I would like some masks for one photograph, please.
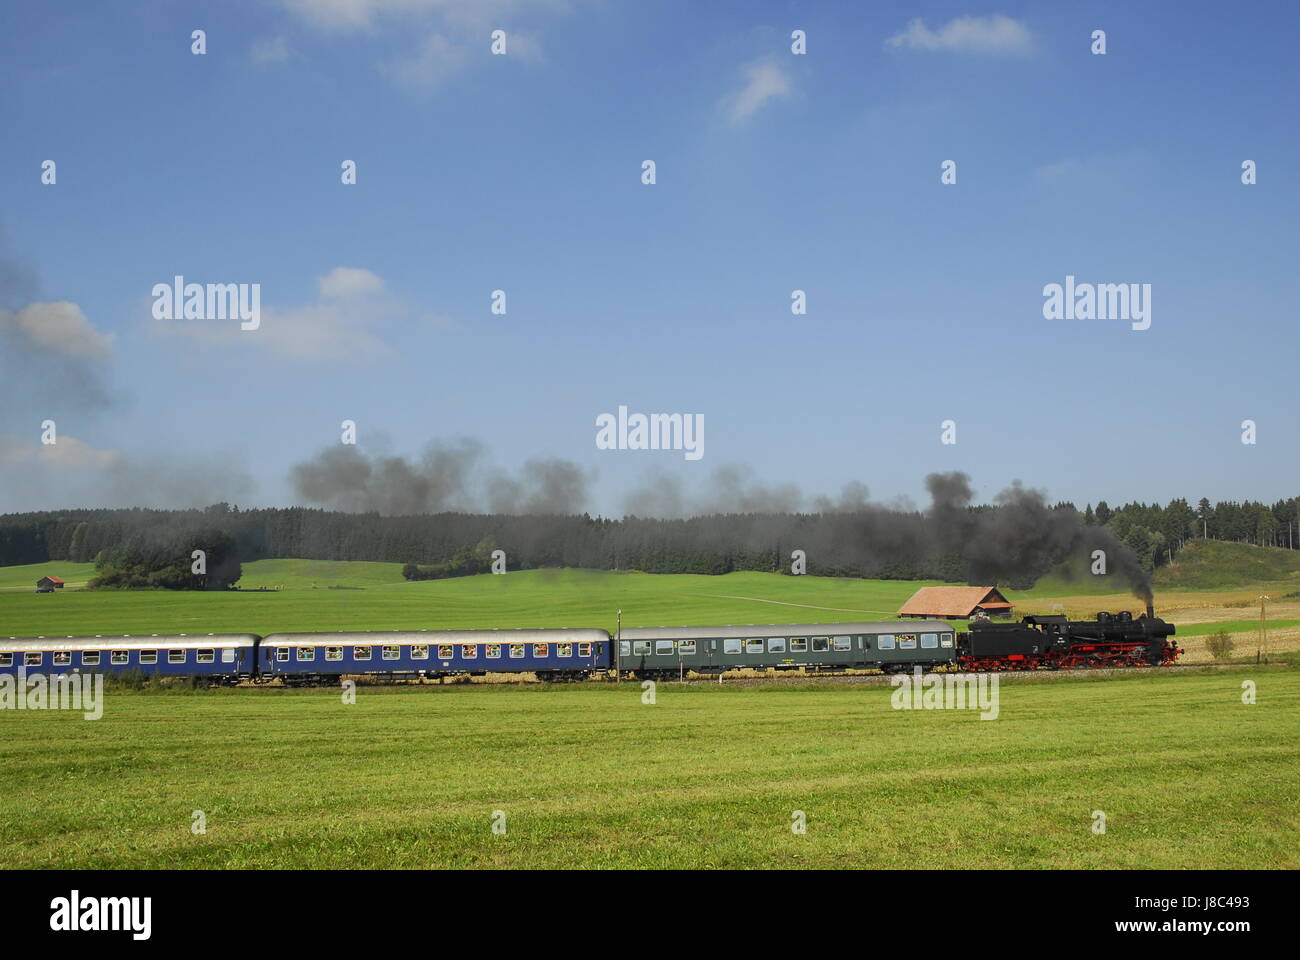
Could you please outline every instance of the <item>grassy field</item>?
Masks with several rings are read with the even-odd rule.
[[[207,593],[156,591],[65,591],[55,595],[16,594],[0,597],[0,616],[8,635],[143,632],[211,632],[244,631],[262,634],[290,630],[458,628],[467,627],[592,626],[614,630],[617,610],[624,610],[624,626],[731,622],[748,623],[890,618],[919,583],[895,581],[865,581],[739,573],[720,577],[546,570],[409,583],[398,578],[387,583],[355,577],[355,569],[388,565],[344,564],[327,580],[323,564],[313,563],[316,575],[296,574],[284,567],[308,561],[262,561],[245,565],[256,583],[262,562],[280,566],[274,575],[287,586],[279,591],[248,590]]]
[[[64,579],[67,585],[64,590],[74,590],[83,587],[95,574],[95,566],[90,563],[70,563],[59,561],[52,561],[47,563],[13,566],[0,566],[0,593],[34,593],[36,581],[46,576],[56,576]]]
[[[356,705],[343,705],[337,690],[109,691],[103,719],[91,723],[63,712],[0,712],[0,846],[6,866],[183,867],[814,866],[1297,867],[1300,731],[1300,600],[1285,568],[1271,558],[1260,583],[1181,570],[1182,585],[1157,588],[1157,609],[1176,624],[1191,662],[1209,660],[1203,638],[1218,628],[1234,633],[1239,661],[1254,660],[1257,596],[1269,593],[1273,666],[1178,672],[1004,678],[1000,719],[981,722],[973,711],[893,711],[885,684],[660,684],[657,704],[642,705],[638,684],[361,687]],[[209,594],[69,589],[39,597],[30,586],[46,572],[84,583],[90,565],[48,564],[0,569],[0,635],[545,626],[614,626],[618,608],[625,626],[888,619],[920,584],[742,573],[716,577],[573,571],[532,571],[406,584],[397,565],[276,560],[246,564],[241,591]],[[1139,608],[1126,594],[1048,580],[1031,591],[1008,593],[1020,613]],[[1259,684],[1259,704],[1240,704],[1243,679]],[[1094,809],[1110,818],[1104,837],[1090,831]],[[208,833],[189,832],[194,810],[205,811]],[[507,835],[489,829],[494,810],[506,811]],[[806,835],[788,829],[795,809],[807,814]]]
[[[172,694],[108,691],[103,719],[89,723],[70,713],[7,713],[0,766],[0,843],[6,867],[128,868],[143,867],[945,867],[1300,868],[1295,838],[1300,831],[1300,671],[1275,667],[1101,677],[1094,675],[1003,680],[998,720],[982,721],[974,711],[896,711],[887,685],[754,687],[660,684],[654,705],[642,704],[640,686],[365,688],[346,706],[336,690],[245,689]],[[1258,682],[1259,704],[1241,704],[1241,680]],[[506,835],[491,832],[493,811],[505,812]],[[805,835],[790,830],[794,810],[808,818]],[[1091,832],[1096,809],[1108,817],[1104,836]],[[207,833],[190,832],[195,810],[205,814]]]

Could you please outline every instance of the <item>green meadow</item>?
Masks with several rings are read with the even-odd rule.
[[[1289,570],[1270,560],[1271,581],[1223,583],[1222,572],[1182,570],[1183,584],[1157,587],[1157,607],[1178,621],[1193,660],[1213,629],[1237,631],[1240,661],[1253,659],[1251,606],[1262,589],[1274,596],[1274,666],[1002,678],[999,719],[983,722],[975,711],[894,711],[889,686],[879,679],[847,683],[790,680],[658,685],[656,703],[644,704],[639,683],[361,686],[352,705],[336,689],[108,690],[102,719],[88,722],[75,713],[0,711],[0,848],[9,867],[1275,867],[1300,867],[1294,839],[1300,826],[1300,677],[1285,651],[1300,647],[1300,611]],[[921,583],[739,573],[716,577],[549,569],[407,584],[397,564],[269,560],[246,564],[240,592],[194,593],[79,589],[94,573],[88,564],[0,568],[0,635],[251,632],[558,626],[624,626],[888,619]],[[1048,580],[1031,591],[1006,591],[1020,612],[1138,608],[1124,592]],[[54,595],[35,595],[34,580],[50,573],[71,584]],[[1240,702],[1244,680],[1257,683],[1258,704]],[[191,833],[193,812],[203,811],[207,832]],[[1091,830],[1097,809],[1107,816],[1106,834]],[[806,832],[790,830],[796,810],[804,813]],[[491,831],[496,810],[507,832]]]
[[[4,712],[0,778],[0,844],[7,867],[122,868],[539,868],[842,867],[915,868],[1300,868],[1300,674],[1290,667],[1002,679],[998,719],[985,722],[972,710],[894,710],[887,684],[761,686],[659,684],[654,704],[643,703],[641,685],[359,687],[355,704],[345,704],[338,690],[243,689],[178,693],[108,690],[102,720],[61,712]],[[1240,686],[1247,677],[1257,684],[1258,704],[1243,705]],[[1095,810],[1105,814],[1105,834],[1093,832]],[[192,833],[195,811],[202,811],[206,832]],[[792,831],[799,810],[806,832]]]
[[[539,570],[411,583],[401,580],[400,565],[276,560],[247,563],[240,590],[206,593],[153,590],[65,590],[53,595],[14,593],[0,596],[0,620],[5,636],[185,632],[248,632],[265,635],[278,631],[560,626],[616,628],[618,609],[622,609],[624,626],[703,623],[824,622],[847,619],[888,619],[921,583],[907,581],[870,581],[741,573],[723,576],[661,575],[575,570]]]

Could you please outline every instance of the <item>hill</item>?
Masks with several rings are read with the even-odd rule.
[[[1156,588],[1170,590],[1227,590],[1255,584],[1276,584],[1294,590],[1300,590],[1300,551],[1215,540],[1196,540],[1185,546],[1176,556],[1174,563],[1158,570],[1155,580]]]

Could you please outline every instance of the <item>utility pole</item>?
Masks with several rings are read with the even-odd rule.
[[[1267,595],[1262,595],[1258,598],[1260,601],[1260,618],[1257,645],[1257,664],[1261,663],[1261,653],[1263,663],[1267,664],[1267,637],[1266,626],[1265,603],[1270,599]]]

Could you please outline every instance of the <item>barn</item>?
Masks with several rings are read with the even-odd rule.
[[[944,586],[919,588],[913,595],[898,611],[899,618],[922,618],[943,619],[983,617],[1011,618],[1013,605],[993,586]]]
[[[66,583],[60,578],[51,576],[46,576],[37,581],[36,586],[36,592],[41,593],[52,593],[57,589],[62,589]]]

